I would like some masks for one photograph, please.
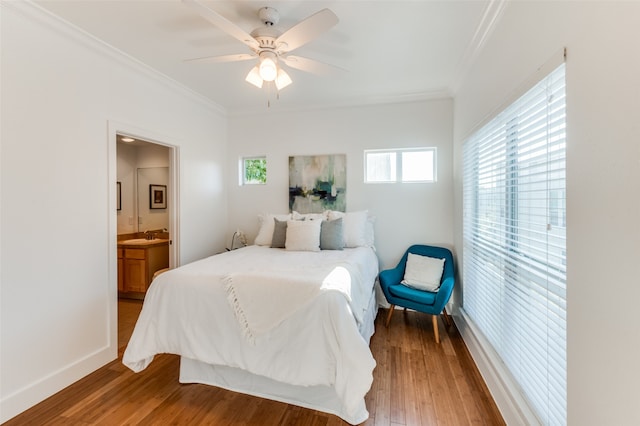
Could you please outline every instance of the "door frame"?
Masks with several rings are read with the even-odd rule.
[[[137,126],[113,120],[108,120],[108,200],[109,216],[108,225],[109,257],[109,286],[108,290],[110,303],[109,316],[110,340],[114,359],[117,358],[118,344],[118,319],[117,302],[118,298],[117,281],[117,213],[116,202],[117,190],[116,186],[117,178],[117,135],[124,135],[150,143],[169,148],[169,180],[172,190],[168,191],[167,198],[169,214],[169,231],[170,235],[169,256],[169,268],[179,267],[179,249],[180,245],[179,212],[180,189],[179,182],[179,145],[174,142],[180,139],[155,131],[141,128]]]

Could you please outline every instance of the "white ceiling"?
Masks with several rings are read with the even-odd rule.
[[[206,5],[249,32],[261,25],[256,11],[263,6],[275,7],[280,13],[280,27],[285,30],[323,8],[330,8],[340,20],[337,25],[316,39],[296,50],[294,54],[311,58],[347,69],[345,73],[330,77],[316,75],[288,68],[294,83],[281,91],[279,100],[275,100],[275,95],[246,83],[244,78],[254,64],[250,61],[211,64],[189,63],[184,59],[238,53],[250,53],[248,47],[215,27],[179,0],[35,0],[38,4],[89,33],[219,104],[230,112],[264,109],[269,98],[276,108],[300,108],[362,104],[452,96],[464,74],[467,65],[481,47],[484,39],[500,14],[500,0],[489,0],[335,1],[220,1],[200,0]]]

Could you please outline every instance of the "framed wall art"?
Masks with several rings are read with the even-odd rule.
[[[337,154],[335,155],[293,156],[289,156],[289,210],[301,213],[320,213],[326,210],[346,211],[346,154]]]
[[[166,185],[156,185],[153,184],[149,185],[150,189],[150,204],[149,209],[165,209],[167,206],[167,201],[166,197],[167,187]]]

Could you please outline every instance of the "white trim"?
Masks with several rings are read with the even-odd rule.
[[[259,115],[288,114],[293,112],[297,113],[302,112],[325,111],[325,110],[334,111],[338,109],[346,108],[365,107],[379,105],[391,105],[420,102],[447,99],[452,99],[452,93],[447,87],[430,91],[384,96],[372,96],[330,103],[321,103],[313,105],[294,105],[282,107],[276,102],[272,103],[270,107],[243,108],[240,110],[228,110],[228,117],[232,118],[241,117],[246,117]]]
[[[0,402],[0,423],[3,423],[14,417],[70,385],[74,383],[117,358],[117,341],[116,344],[116,355],[113,354],[113,350],[110,345],[102,348],[73,363],[65,365],[63,368],[53,372],[48,375],[17,390],[3,398]]]
[[[470,67],[479,55],[483,48],[487,40],[497,25],[502,15],[507,4],[507,0],[490,0],[486,5],[484,12],[472,39],[467,47],[462,60],[458,67],[458,71],[451,86],[451,90],[454,96],[464,80],[469,71]]]
[[[174,268],[179,266],[179,192],[179,148],[177,144],[173,145],[166,141],[173,140],[178,142],[179,139],[113,120],[107,120],[108,134],[108,171],[107,175],[108,187],[108,252],[108,268],[109,274],[107,294],[109,298],[108,329],[109,342],[108,347],[108,352],[112,356],[100,366],[117,358],[118,344],[118,312],[117,229],[116,191],[117,171],[117,135],[122,134],[167,147],[169,151],[169,180],[171,187],[168,197],[170,243],[169,250],[169,267]],[[93,372],[95,367],[76,379],[72,383]],[[57,387],[56,392],[67,386]],[[35,401],[43,401],[47,396]]]
[[[122,64],[162,84],[199,103],[226,118],[233,117],[242,117],[269,114],[324,110],[334,110],[338,108],[349,108],[365,106],[417,102],[440,99],[451,99],[453,95],[449,88],[444,87],[422,92],[415,92],[385,96],[373,96],[323,104],[309,105],[293,105],[281,108],[277,103],[272,103],[271,108],[266,108],[262,105],[255,108],[243,108],[239,110],[227,109],[213,100],[191,89],[179,82],[98,38],[37,4],[32,0],[0,1],[0,7],[8,7],[62,34],[87,47],[93,53],[101,54]]]
[[[541,425],[541,423],[522,395],[516,382],[493,349],[465,312],[463,308],[459,308],[452,317],[473,359],[507,425]]]
[[[85,47],[95,54],[100,54],[129,68],[133,71],[143,75],[176,92],[225,117],[227,113],[226,109],[212,100],[202,95],[126,53],[108,44],[102,40],[58,16],[30,0],[20,1],[0,1],[0,7],[6,7],[55,31],[66,36]]]
[[[117,144],[117,134],[123,134],[141,140],[169,148],[169,178],[172,188],[168,196],[170,223],[170,237],[171,241],[170,250],[170,268],[174,268],[180,265],[179,248],[179,192],[180,173],[179,166],[179,137],[175,137],[114,120],[108,120],[109,156],[109,161],[117,162],[116,148]],[[109,238],[117,233],[117,217],[115,203],[109,214],[115,219],[115,223],[108,222],[114,228],[109,230]],[[117,164],[109,168],[109,182],[117,182]],[[109,248],[109,254],[117,254],[115,246]],[[110,201],[115,200],[115,192],[109,193]],[[110,185],[110,190],[115,191],[115,185]]]
[[[180,266],[180,246],[179,242],[180,230],[180,222],[179,217],[180,207],[180,150],[179,146],[171,146],[169,154],[169,178],[172,189],[171,195],[169,199],[170,204],[169,209],[170,219],[170,260],[169,267],[172,269]]]
[[[108,346],[112,354],[113,359],[117,359],[118,343],[118,270],[117,247],[117,215],[116,200],[117,190],[116,186],[117,178],[117,147],[116,136],[109,133],[107,137],[107,183],[108,188],[107,192],[108,196],[107,221],[107,248],[108,276],[106,292],[108,296],[107,303],[107,325]]]

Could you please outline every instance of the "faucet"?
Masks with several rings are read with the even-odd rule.
[[[151,240],[155,239],[155,235],[153,231],[149,230],[147,230],[143,233],[145,234],[145,239],[147,240]]]

